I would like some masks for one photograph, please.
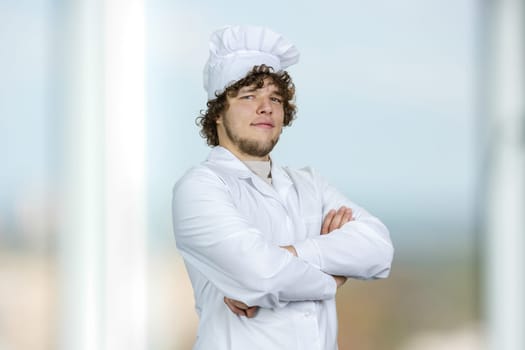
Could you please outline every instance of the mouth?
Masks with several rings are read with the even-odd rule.
[[[270,129],[274,128],[274,124],[270,122],[255,122],[257,123],[252,123],[249,125],[259,128],[266,129]]]

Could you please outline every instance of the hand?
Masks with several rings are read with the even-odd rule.
[[[328,212],[323,222],[321,230],[321,235],[327,234],[333,231],[333,230],[341,228],[345,224],[350,221],[354,220],[352,216],[352,209],[342,206],[337,211],[333,209]],[[338,289],[347,281],[347,278],[343,276],[332,276],[336,282]]]
[[[336,282],[337,286],[337,288],[341,287],[347,280],[347,277],[341,276],[332,276]]]
[[[224,297],[224,302],[233,313],[236,314],[240,316],[244,316],[248,318],[254,318],[259,308],[258,306],[254,306],[250,307],[244,303],[240,301]]]
[[[289,245],[287,246],[279,246],[282,248],[287,250],[293,255],[296,257],[298,256],[297,252],[293,245]]]
[[[321,235],[327,234],[331,232],[336,229],[338,229],[348,222],[353,220],[352,215],[352,209],[342,206],[337,210],[333,209],[328,212],[323,222],[321,230]]]

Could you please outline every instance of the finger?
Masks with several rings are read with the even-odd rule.
[[[334,217],[336,213],[337,212],[333,209],[329,211],[324,219],[321,230],[321,234],[325,234],[329,233],[329,228],[333,217]]]
[[[246,311],[238,308],[234,305],[230,303],[226,303],[226,304],[233,313],[239,316],[246,316]]]
[[[234,306],[235,305],[238,308],[244,310],[246,310],[250,307],[244,303],[237,300],[230,299],[230,300]]]
[[[352,220],[352,210],[350,208],[346,208],[344,213],[343,218],[341,222],[341,226]]]
[[[226,297],[224,297],[225,302],[226,300],[233,304],[237,307],[243,309],[247,309],[249,306],[241,301],[233,299]]]
[[[232,312],[237,315],[242,316],[247,316],[245,310],[243,310],[239,308],[235,305],[233,304],[233,300],[230,299],[225,297],[224,300],[225,303]]]
[[[341,207],[333,218],[329,228],[329,232],[331,232],[336,229],[340,228],[341,224],[345,211],[346,208],[345,207]]]
[[[351,221],[355,220],[353,213],[353,210],[350,208],[348,208],[350,214],[350,218],[349,221]]]
[[[245,310],[247,319],[248,318],[252,318],[255,317],[259,308],[258,306],[254,306],[252,307],[251,307],[246,310]]]
[[[343,276],[333,276],[336,281],[337,287],[338,288],[345,284],[347,280],[347,277]]]

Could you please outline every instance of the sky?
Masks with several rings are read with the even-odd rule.
[[[153,240],[164,242],[171,239],[170,208],[171,187],[186,169],[204,160],[209,150],[198,134],[194,119],[205,106],[206,95],[202,87],[202,69],[207,57],[207,42],[212,31],[226,24],[250,24],[265,25],[282,34],[297,46],[301,54],[300,63],[289,69],[297,88],[298,119],[284,133],[272,156],[280,164],[298,167],[312,166],[355,201],[383,219],[391,228],[394,241],[430,245],[445,236],[468,241],[473,229],[477,174],[477,131],[479,122],[476,112],[476,45],[477,8],[474,0],[450,1],[425,0],[373,1],[267,1],[257,6],[241,2],[151,0],[146,2],[146,94],[148,209]],[[64,127],[70,115],[56,115],[57,78],[59,71],[60,25],[56,24],[57,12],[64,3],[47,0],[7,0],[0,3],[0,152],[2,162],[0,208],[7,213],[14,198],[34,188],[45,191],[46,186],[59,187]]]

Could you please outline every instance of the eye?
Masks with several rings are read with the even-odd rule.
[[[240,99],[251,100],[255,98],[255,96],[253,95],[243,95],[239,97]]]
[[[282,99],[278,97],[271,97],[271,101],[279,104],[282,104]]]

